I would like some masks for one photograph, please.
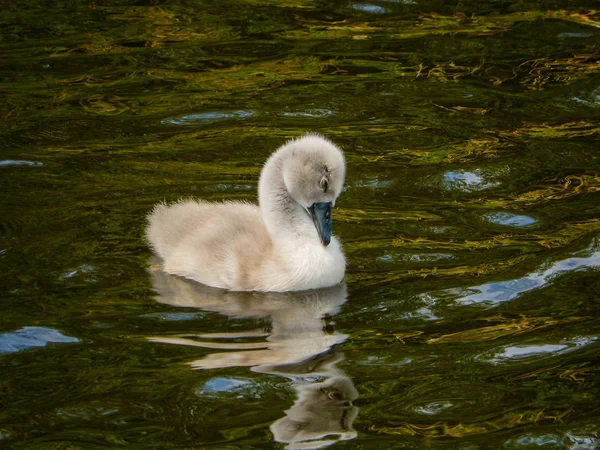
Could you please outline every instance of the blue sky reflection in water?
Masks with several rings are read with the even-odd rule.
[[[126,2],[5,2],[0,9],[1,96],[0,217],[0,448],[322,448],[600,448],[598,398],[600,315],[600,163],[599,146],[600,22],[597,2],[432,2],[428,1],[268,2],[251,1],[142,3]],[[144,218],[154,203],[186,197],[255,201],[258,176],[265,159],[282,143],[307,131],[318,131],[343,147],[349,168],[346,187],[335,207],[333,230],[343,243],[349,263],[345,285],[324,292],[276,295],[223,293],[157,273],[143,237]]]
[[[573,257],[558,261],[543,269],[526,275],[520,278],[511,280],[494,282],[471,287],[466,290],[466,295],[462,296],[455,301],[463,304],[484,303],[490,303],[494,304],[515,299],[520,295],[526,292],[544,287],[547,283],[551,283],[557,277],[568,274],[568,272],[580,270],[587,270],[600,267],[600,252],[594,251],[590,256],[582,257]]]

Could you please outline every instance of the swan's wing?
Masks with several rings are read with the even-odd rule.
[[[149,216],[146,234],[150,244],[163,261],[163,268],[166,272],[181,275],[211,286],[229,289],[251,289],[261,265],[273,245],[257,206],[240,202],[210,203],[193,200],[185,200],[170,205],[164,204],[157,205]]]

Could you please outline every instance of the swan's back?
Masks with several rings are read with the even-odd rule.
[[[182,275],[210,286],[240,290],[245,290],[254,284],[262,265],[272,248],[271,238],[266,228],[258,206],[240,202],[209,203],[195,200],[185,200],[170,205],[164,204],[157,205],[148,218],[147,237],[150,244],[164,262],[163,268],[166,272]]]

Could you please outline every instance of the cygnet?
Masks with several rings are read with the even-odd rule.
[[[149,216],[146,231],[147,241],[162,260],[162,270],[197,281],[209,286],[237,291],[295,291],[321,288],[336,285],[343,280],[345,272],[345,259],[339,242],[332,234],[332,209],[343,188],[345,173],[345,161],[342,151],[333,143],[318,134],[308,134],[284,144],[272,154],[263,167],[259,182],[258,197],[259,205],[234,201],[211,203],[200,200],[183,200],[170,204],[163,203],[156,205]]]

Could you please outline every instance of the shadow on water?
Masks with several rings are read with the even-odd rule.
[[[287,444],[287,448],[323,448],[339,440],[353,440],[357,434],[352,425],[359,409],[351,403],[359,396],[351,380],[337,366],[345,357],[334,348],[346,340],[347,336],[334,330],[326,321],[334,316],[346,301],[347,291],[345,284],[319,290],[281,293],[231,292],[208,287],[195,282],[170,275],[157,269],[151,271],[153,289],[158,293],[158,302],[178,307],[196,308],[221,314],[233,318],[264,318],[271,322],[271,331],[222,332],[148,337],[151,342],[206,348],[220,351],[189,363],[192,369],[219,369],[237,367],[249,367],[251,371],[288,378],[292,383],[296,398],[294,405],[285,412],[285,416],[273,423],[270,428],[276,441]]]

